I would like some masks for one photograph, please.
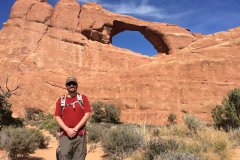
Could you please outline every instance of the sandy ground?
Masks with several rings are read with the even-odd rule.
[[[47,148],[45,149],[40,149],[36,150],[34,154],[31,154],[29,158],[24,160],[56,160],[56,149],[58,146],[58,140],[50,134],[49,133],[48,131],[43,131],[44,135],[46,136],[50,136],[51,139]],[[102,150],[101,147],[98,147],[94,149],[90,149],[92,148],[91,146],[93,145],[89,144],[88,143],[87,149],[88,147],[88,153],[86,159],[87,160],[103,160],[103,158],[105,154]],[[234,152],[233,156],[233,160],[240,160],[240,147],[237,148],[232,151]],[[0,150],[0,158],[1,156],[0,160],[5,160],[5,157],[1,157],[6,154],[6,152]],[[130,160],[129,158],[128,160]]]

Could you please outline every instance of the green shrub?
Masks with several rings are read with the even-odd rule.
[[[36,116],[36,120],[44,120],[45,116],[43,112],[41,112]]]
[[[46,115],[43,116],[48,120],[49,119],[51,119],[55,116],[53,114],[49,113]]]
[[[204,125],[201,119],[200,119],[194,116],[196,115],[193,114],[190,114],[188,113],[185,118],[183,114],[182,116],[184,123],[188,128],[188,129],[196,131],[197,129],[201,129],[205,126]]]
[[[118,109],[116,109],[114,104],[109,104],[105,103],[104,106],[105,110],[105,114],[103,122],[108,123],[112,123],[117,124],[121,123],[120,121],[120,117],[119,117],[121,113]]]
[[[125,126],[124,125],[119,127],[111,129],[112,130],[107,131],[107,133],[103,135],[102,147],[104,152],[109,154],[112,160],[113,159],[123,159],[129,157],[132,152],[138,150],[141,146],[145,144],[145,140],[143,136],[136,130],[136,128]]]
[[[222,128],[226,131],[230,131],[231,128],[235,128],[240,127],[240,121],[239,117],[240,111],[240,88],[235,88],[234,90],[230,90],[227,95],[228,97],[229,98],[224,97],[222,103],[222,105],[217,105],[216,108],[212,109],[212,114],[213,120],[215,123],[215,127],[218,129]]]
[[[168,120],[172,125],[173,123],[175,124],[176,122],[175,122],[175,119],[176,119],[176,115],[172,113],[169,114],[169,116],[168,116]],[[175,122],[175,123],[174,123]]]
[[[87,139],[89,143],[97,143],[101,141],[104,128],[98,124],[93,123],[89,124],[88,122],[87,127]]]
[[[47,140],[42,133],[38,130],[33,129],[17,128],[3,128],[1,132],[0,131],[1,143],[1,148],[5,149],[9,154],[12,159],[14,159],[19,156],[21,156],[25,157],[32,153],[38,148],[44,148],[49,144],[45,141]]]
[[[55,138],[57,135],[58,130],[59,132],[59,127],[57,123],[56,123],[54,118],[50,119],[49,119],[45,121],[42,121],[42,122],[38,127],[39,130],[45,129],[49,131],[51,135],[52,134]]]
[[[121,113],[118,109],[116,109],[114,104],[102,103],[104,102],[98,101],[97,103],[93,103],[91,106],[93,113],[93,115],[91,116],[89,121],[92,123],[102,123],[100,122],[108,123],[119,124],[123,122],[121,122],[119,117]],[[104,111],[100,108],[104,106]]]
[[[52,119],[54,115],[49,113],[46,115],[42,112],[41,112],[36,116],[36,120],[47,120]]]
[[[101,123],[102,121],[105,117],[105,113],[101,108],[103,104],[103,102],[99,101],[97,103],[93,103],[91,106],[93,114],[90,118],[89,122],[90,121],[92,123]]]
[[[147,146],[147,150],[144,156],[146,160],[147,159],[153,159],[157,157],[157,156],[162,154],[168,151],[176,151],[178,149],[179,145],[176,141],[172,140],[167,140],[163,139],[160,137],[156,138],[158,139],[152,139],[148,142]]]

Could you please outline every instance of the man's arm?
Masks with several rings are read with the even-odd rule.
[[[73,128],[69,128],[66,126],[61,118],[62,117],[56,116],[55,115],[55,120],[58,125],[65,131],[70,138],[74,137],[76,135],[77,131],[76,132]]]
[[[87,112],[87,114],[86,112],[84,116],[79,123],[72,129],[76,132],[85,124],[86,124],[87,120],[90,118],[90,112]]]

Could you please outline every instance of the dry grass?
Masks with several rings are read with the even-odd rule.
[[[145,135],[149,141],[149,137],[153,137],[152,134],[154,130],[158,129],[160,136],[167,140],[172,140],[176,141],[179,145],[176,153],[171,151],[168,153],[172,153],[175,155],[181,155],[185,153],[191,154],[193,158],[195,154],[200,159],[221,160],[232,159],[233,155],[232,149],[238,145],[240,135],[238,131],[233,131],[229,133],[222,131],[214,130],[216,129],[206,127],[201,125],[201,129],[195,128],[194,130],[190,127],[184,124],[174,124],[176,125],[171,125],[167,127],[166,126],[158,127],[154,127],[143,135]],[[131,158],[134,160],[137,159],[146,159],[142,154],[138,153],[134,153]],[[164,154],[167,156],[168,154]]]

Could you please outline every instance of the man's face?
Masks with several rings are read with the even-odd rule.
[[[66,84],[66,88],[68,92],[73,93],[77,91],[77,88],[78,86],[76,82],[70,82]]]

